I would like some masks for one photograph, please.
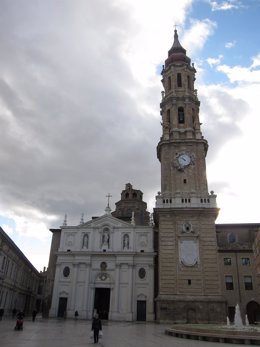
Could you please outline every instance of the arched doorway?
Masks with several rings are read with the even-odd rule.
[[[249,323],[251,324],[255,324],[253,323],[260,321],[260,305],[255,301],[251,301],[247,304],[246,309],[246,311]]]

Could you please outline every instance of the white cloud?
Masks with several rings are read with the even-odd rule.
[[[239,82],[240,83],[260,83],[260,70],[254,70],[253,71],[251,67],[246,67],[236,66],[232,67],[227,65],[218,65],[217,70],[226,74],[231,83]],[[255,64],[254,67],[256,66]]]
[[[251,69],[253,69],[260,66],[260,52],[258,55],[252,58],[253,64],[252,62]]]
[[[220,64],[223,57],[223,55],[219,55],[218,58],[207,58],[206,60],[208,64],[212,67],[212,66]]]
[[[1,227],[7,235],[12,238],[12,236],[14,233],[14,228],[11,226],[7,224],[3,224],[2,226],[1,224]]]
[[[229,48],[228,49],[235,47],[236,43],[236,41],[231,41],[233,42],[228,42],[225,44],[225,48]]]
[[[186,48],[189,56],[195,57],[196,55],[202,48],[205,44],[208,39],[214,32],[217,26],[217,23],[210,20],[209,19],[199,20],[192,19],[190,22],[190,26],[188,30],[185,30],[184,36],[182,38],[181,43],[182,41],[182,46]]]
[[[207,169],[210,189],[213,189],[218,196],[217,200],[220,211],[218,223],[232,222],[236,223],[243,222],[259,222],[259,218],[254,208],[247,208],[247,206],[258,206],[258,198],[260,191],[257,183],[260,169],[260,163],[255,159],[258,148],[258,131],[260,127],[260,120],[258,114],[258,96],[260,92],[260,84],[251,83],[247,82],[246,84],[242,83],[234,86],[213,85],[201,86],[198,87],[201,104],[201,121],[207,125],[203,129],[204,136],[209,140],[209,151],[207,161],[208,162]]]
[[[241,1],[237,0],[218,1],[212,1],[210,0],[209,3],[211,7],[212,11],[225,11],[233,9],[238,9],[241,5]]]

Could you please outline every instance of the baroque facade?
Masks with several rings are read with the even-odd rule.
[[[65,225],[61,227],[59,248],[56,253],[57,257],[52,295],[52,302],[49,317],[74,317],[75,311],[79,313],[79,318],[92,319],[94,312],[98,312],[101,319],[134,321],[132,320],[149,321],[154,320],[154,289],[153,285],[154,275],[153,229],[148,224],[150,218],[147,218],[146,205],[142,200],[141,191],[132,189],[132,185],[128,184],[122,194],[122,199],[118,204],[114,215],[120,215],[121,219],[114,217],[108,204],[105,214],[77,226],[69,226]],[[134,212],[130,216],[128,207],[125,213],[122,207],[127,205],[132,206],[133,212],[137,206],[142,207],[138,216],[139,224],[136,224]]]

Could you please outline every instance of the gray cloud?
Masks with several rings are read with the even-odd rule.
[[[243,118],[245,118],[249,110],[249,105],[244,100],[234,97],[229,91],[218,85],[200,89],[199,95],[201,103],[201,121],[206,124],[205,129],[202,125],[203,132],[206,138],[210,140],[210,149],[208,155],[208,162],[212,162],[220,150],[224,147],[226,143],[232,139],[241,135],[241,130],[238,124]],[[211,145],[213,149],[211,152]]]
[[[47,214],[61,216],[67,212],[72,221],[77,223],[81,212],[87,212],[89,218],[94,213],[102,213],[106,203],[105,196],[108,191],[112,192],[114,202],[119,200],[121,191],[129,180],[137,188],[142,189],[147,197],[159,187],[159,171],[155,151],[160,132],[159,121],[138,107],[138,100],[130,96],[132,90],[138,93],[139,88],[123,55],[126,34],[137,29],[126,11],[98,0],[91,5],[87,2],[79,1],[75,8],[71,2],[64,1],[61,10],[59,2],[35,2],[23,8],[23,1],[19,2],[2,2],[1,19],[2,62],[0,69],[0,119],[2,131],[0,151],[1,164],[0,185],[2,200],[19,213],[18,207],[33,208]],[[153,86],[147,90],[147,95],[141,95],[142,101],[155,91]],[[152,108],[158,108],[159,100],[153,100]]]

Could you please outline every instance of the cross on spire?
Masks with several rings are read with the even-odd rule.
[[[111,196],[112,198],[112,196],[109,192],[108,195],[105,196],[108,198],[108,205],[107,205],[109,208],[109,200]]]

